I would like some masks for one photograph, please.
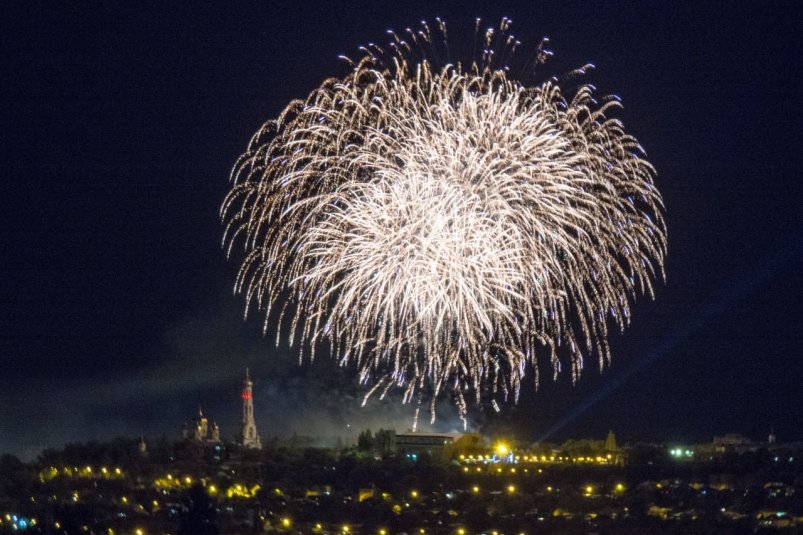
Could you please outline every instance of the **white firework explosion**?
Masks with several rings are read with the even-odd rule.
[[[343,366],[355,365],[368,396],[400,387],[406,400],[429,398],[433,407],[440,393],[450,391],[462,418],[469,394],[479,403],[518,394],[524,376],[531,369],[537,386],[541,353],[556,377],[565,353],[575,380],[582,369],[584,353],[597,355],[601,369],[609,361],[608,322],[623,329],[629,320],[629,305],[639,292],[652,295],[652,280],[662,274],[667,242],[661,197],[653,182],[654,171],[638,143],[610,113],[620,105],[614,97],[597,104],[588,85],[566,98],[554,80],[528,87],[495,65],[492,51],[502,42],[502,58],[519,44],[506,33],[509,21],[504,19],[498,36],[489,29],[480,61],[436,67],[421,51],[434,44],[428,26],[411,34],[412,46],[394,34],[389,51],[371,45],[343,79],[330,79],[260,129],[232,171],[233,186],[222,207],[228,251],[238,242],[246,249],[234,291],[246,293],[247,305],[265,310],[265,330],[273,326],[278,336],[287,315],[291,338],[313,355],[322,341]],[[539,59],[548,54],[539,46]]]

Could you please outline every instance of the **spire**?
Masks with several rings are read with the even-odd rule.
[[[252,390],[253,384],[247,367],[246,374],[243,384],[243,388],[241,396],[243,401],[242,416],[242,424],[240,436],[241,443],[245,448],[261,449],[261,441],[256,428],[253,411],[253,394]]]

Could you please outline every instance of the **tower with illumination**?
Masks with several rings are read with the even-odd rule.
[[[255,423],[253,411],[253,399],[252,392],[253,382],[251,381],[248,369],[246,369],[246,375],[243,386],[242,397],[243,402],[242,425],[240,437],[241,446],[252,449],[261,449],[261,441]]]

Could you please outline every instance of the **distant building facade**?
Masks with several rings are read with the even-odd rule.
[[[241,445],[246,448],[253,449],[262,449],[261,440],[256,427],[253,409],[253,383],[250,377],[248,369],[246,369],[246,376],[243,384],[242,399],[243,403],[242,412],[242,422],[239,440]]]
[[[603,445],[604,453],[608,462],[612,464],[620,465],[624,464],[624,454],[622,449],[618,445],[615,435],[612,430],[609,430]]]
[[[713,442],[715,453],[720,454],[731,452],[741,453],[745,451],[750,451],[758,449],[762,445],[758,443],[755,443],[749,438],[739,434],[734,433],[730,433],[720,436],[716,436],[713,438]]]
[[[192,441],[203,444],[217,444],[221,442],[220,437],[220,429],[217,423],[213,421],[210,424],[209,420],[203,413],[200,407],[196,418],[186,421],[183,430],[183,438]]]
[[[478,447],[480,440],[479,435],[468,433],[437,433],[408,431],[404,433],[396,433],[394,442],[396,452],[401,455],[405,455],[410,458],[415,459],[422,455],[427,455],[433,459],[440,460],[448,460],[458,455],[462,452]]]

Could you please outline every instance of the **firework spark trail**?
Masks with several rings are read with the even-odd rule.
[[[553,80],[529,88],[494,63],[494,50],[508,57],[518,42],[508,35],[506,18],[497,32],[487,31],[480,61],[436,67],[423,52],[436,49],[430,28],[410,33],[412,45],[394,33],[388,51],[370,44],[345,78],[326,80],[303,101],[295,101],[258,131],[232,171],[233,186],[221,209],[229,255],[237,242],[246,250],[234,290],[245,293],[247,304],[265,310],[265,330],[276,317],[277,345],[283,324],[290,324],[289,338],[312,358],[322,342],[342,365],[355,365],[368,396],[401,387],[406,403],[425,394],[432,407],[441,392],[450,391],[462,417],[470,394],[478,403],[512,395],[516,400],[527,369],[539,383],[539,355],[545,354],[555,377],[561,367],[558,348],[564,345],[575,381],[582,369],[584,353],[597,355],[601,368],[609,361],[608,321],[622,330],[629,321],[629,305],[639,292],[652,296],[652,279],[663,275],[666,237],[661,196],[653,184],[654,172],[636,139],[626,133],[621,122],[608,116],[620,104],[612,97],[597,103],[588,85],[567,99]],[[539,63],[548,54],[541,43],[537,51]],[[444,43],[446,25],[438,21]]]

